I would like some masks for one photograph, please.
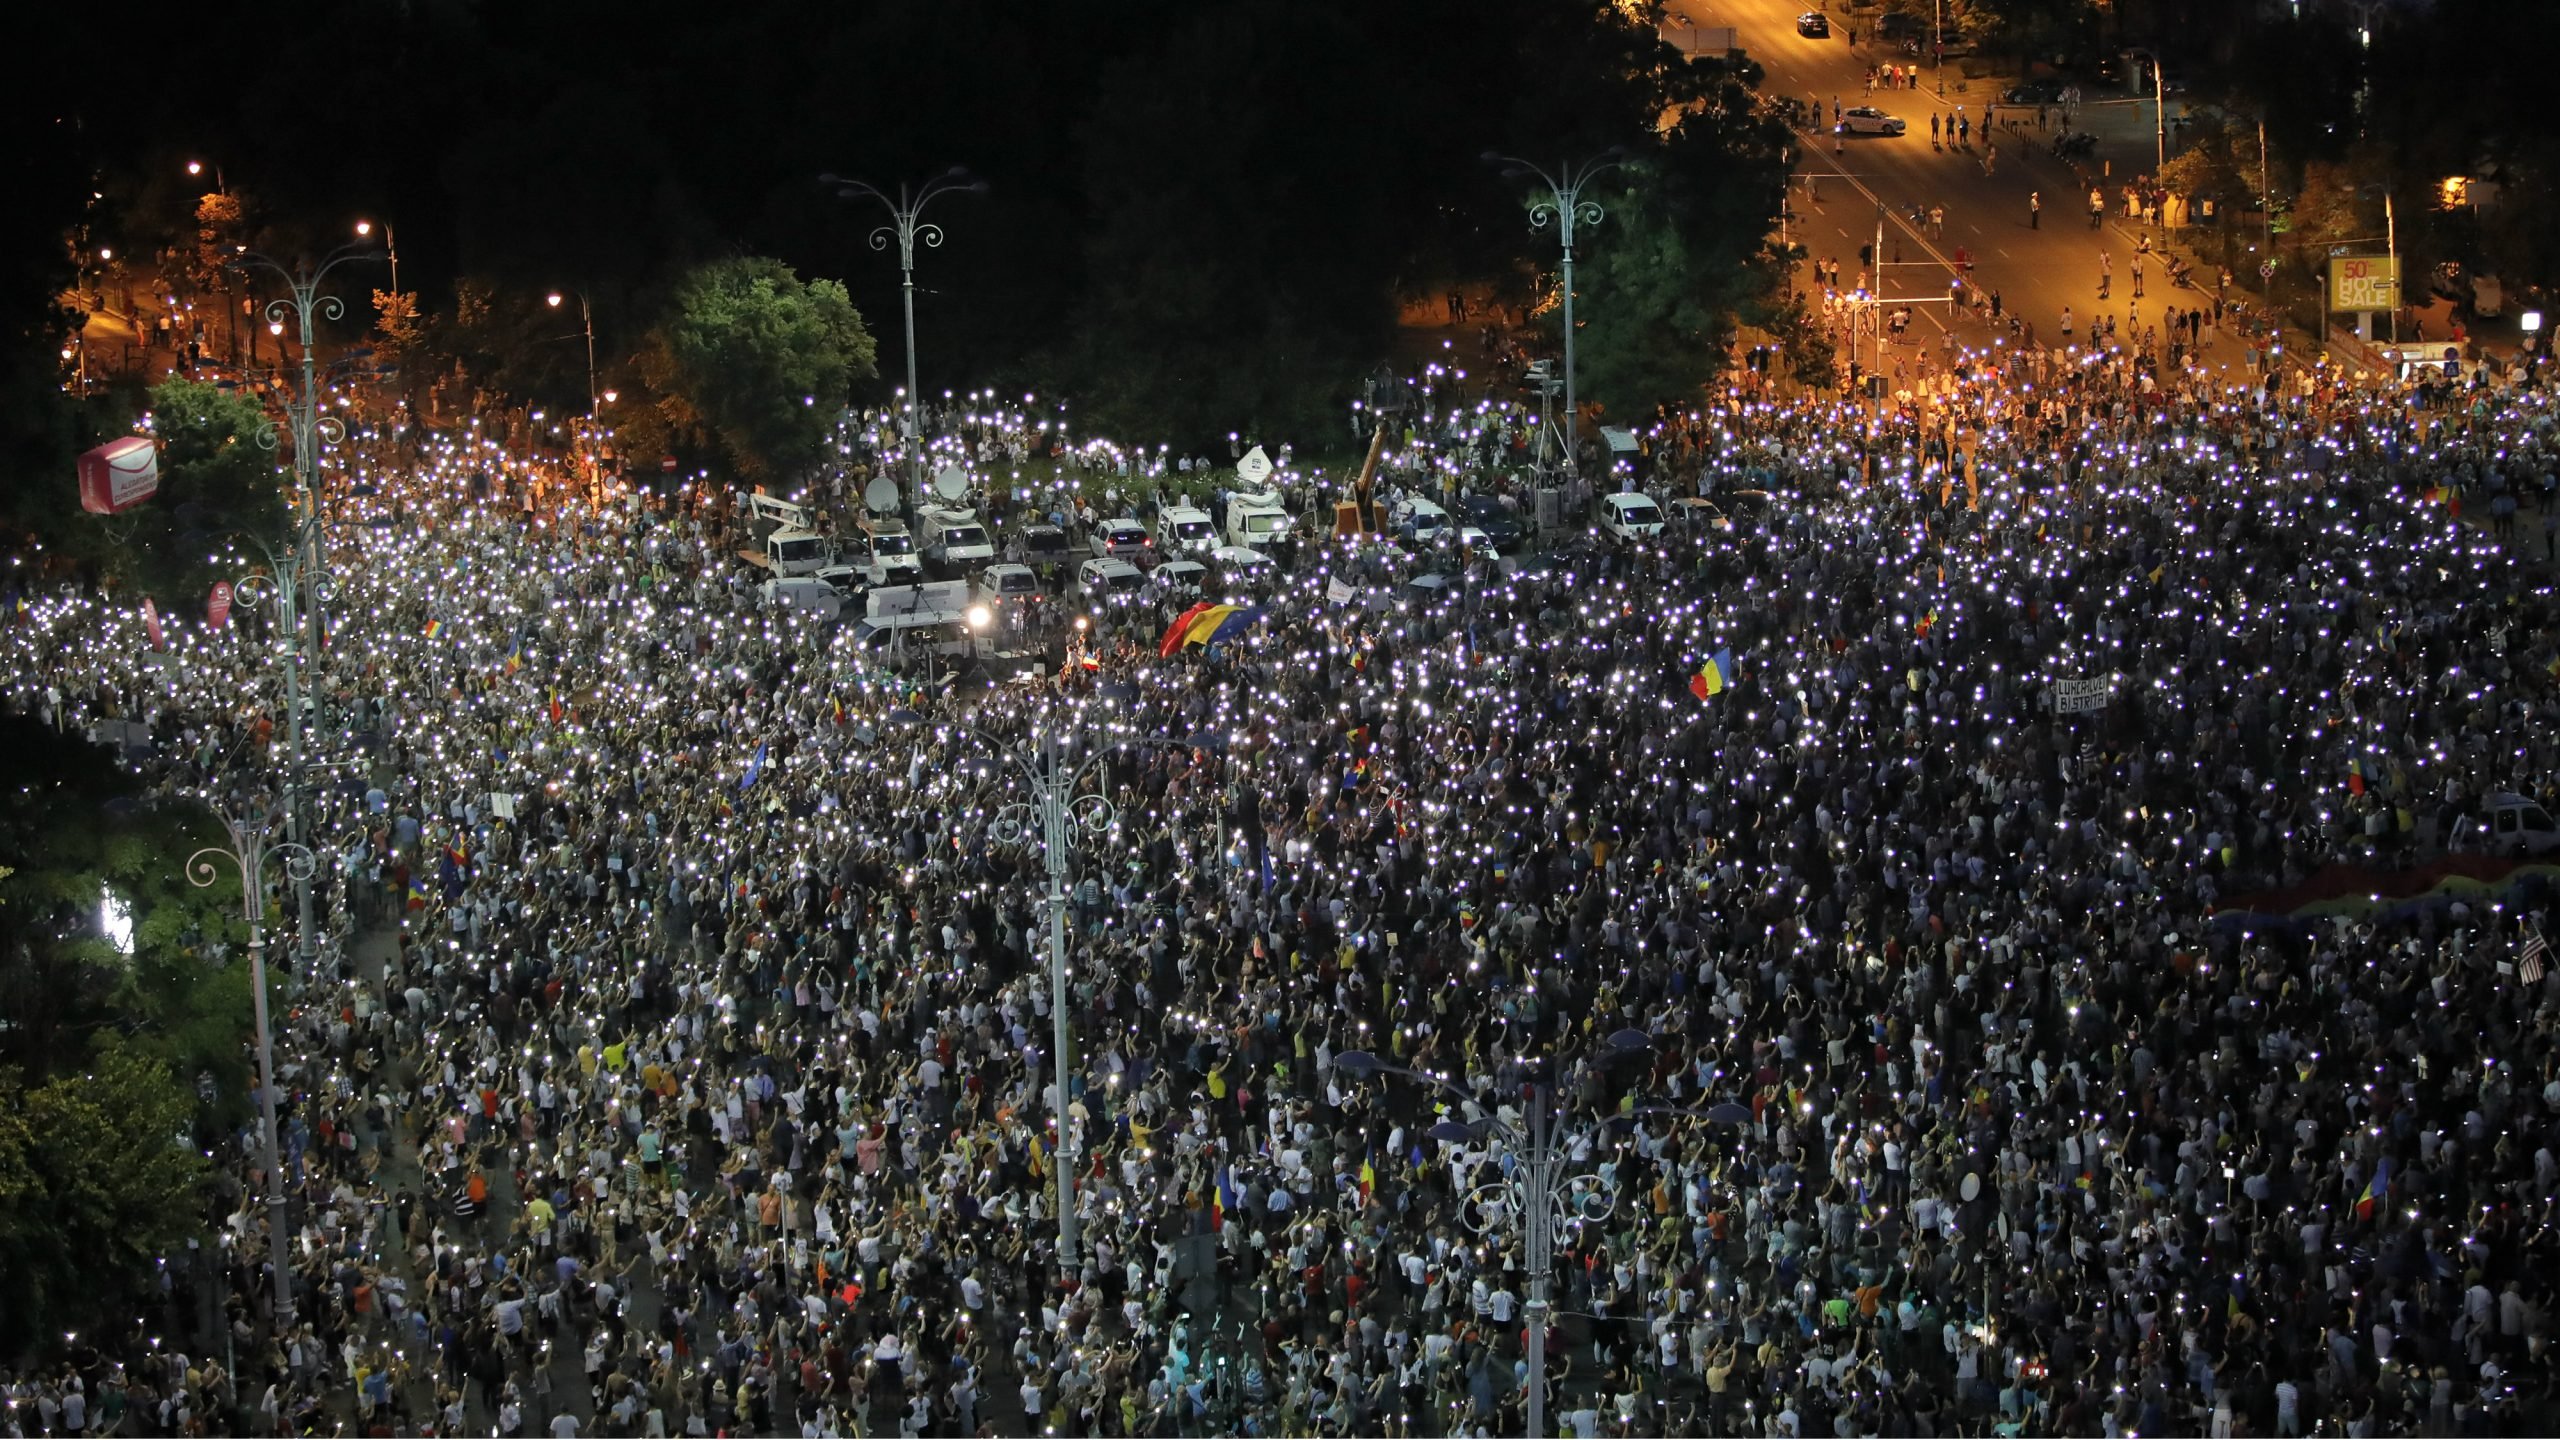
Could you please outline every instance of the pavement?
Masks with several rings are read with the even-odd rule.
[[[1793,23],[1809,0],[1670,0],[1663,38],[1679,45],[1694,26],[1732,26],[1745,53],[1765,68],[1764,92],[1820,105],[1824,128],[1798,132],[1790,237],[1816,260],[1837,259],[1844,288],[1854,288],[1860,247],[1873,243],[1880,217],[1885,227],[1883,293],[1915,302],[1914,335],[1933,340],[1951,326],[1978,343],[1995,333],[1985,317],[1963,316],[1946,303],[1962,250],[1973,289],[2000,292],[2004,314],[2023,316],[2042,343],[2057,343],[2064,308],[2072,310],[2075,338],[2085,338],[2093,314],[2157,324],[2166,306],[2193,308],[2207,304],[2215,269],[2200,264],[2193,277],[2207,289],[2171,285],[2159,254],[2176,235],[2123,217],[2122,184],[2156,168],[2156,116],[2151,103],[2090,84],[2071,124],[2098,137],[2096,152],[2080,161],[2057,159],[2047,149],[2061,122],[2061,106],[2048,107],[2047,128],[2039,132],[2034,108],[2001,106],[1995,161],[1979,127],[1985,106],[2016,80],[2009,76],[1968,78],[1957,59],[1935,72],[1894,44],[1875,44],[1868,30],[1878,12],[1831,6],[1831,37],[1802,38]],[[1903,136],[1833,135],[1828,125],[1835,106],[1871,105],[1907,121]],[[1921,65],[1920,89],[1867,91],[1868,69],[1889,64]],[[2207,364],[2228,368],[2246,363],[2248,346],[2229,327],[2205,346]],[[2144,298],[2134,299],[2129,264],[2144,233],[2154,245]],[[1974,125],[1970,145],[1932,144],[1930,119],[1947,126],[1960,115]],[[2089,223],[2090,179],[2105,187],[2111,210],[2097,229]],[[1942,227],[1912,223],[1913,208],[1944,207]],[[2113,284],[2101,300],[2101,250],[2114,256]],[[2174,125],[2183,103],[2172,97],[2168,116]],[[2041,197],[2041,214],[2031,214],[2030,194]]]

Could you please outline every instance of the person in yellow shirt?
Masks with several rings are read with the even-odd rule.
[[[538,1240],[548,1238],[551,1227],[556,1218],[556,1210],[547,1198],[538,1194],[525,1206],[529,1229]]]

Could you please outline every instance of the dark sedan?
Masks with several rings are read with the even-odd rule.
[[[1806,38],[1829,38],[1831,31],[1828,16],[1819,12],[1806,12],[1797,17],[1796,26],[1799,34]]]
[[[1497,498],[1478,494],[1458,501],[1457,514],[1461,524],[1478,529],[1498,551],[1509,552],[1522,544],[1526,537],[1526,529],[1516,515]]]

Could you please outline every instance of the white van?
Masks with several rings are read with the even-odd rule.
[[[975,639],[965,621],[955,621],[937,613],[921,612],[912,614],[866,617],[855,624],[852,633],[853,643],[866,654],[880,661],[895,659],[902,652],[910,661],[931,655],[958,657],[968,654]]]
[[[2448,847],[2457,851],[2510,856],[2543,855],[2560,848],[2560,826],[2542,805],[2522,795],[2502,792],[2491,796],[2473,812],[2456,819]]]
[[[988,566],[978,575],[972,594],[972,602],[992,606],[1038,598],[1044,593],[1037,576],[1028,566],[1017,564],[998,564]]]
[[[922,566],[915,542],[901,521],[890,519],[871,519],[866,522],[869,577],[874,585],[885,585],[922,579]]]
[[[1295,525],[1277,494],[1265,492],[1257,494],[1242,494],[1229,498],[1226,510],[1226,536],[1228,543],[1260,550],[1286,540]]]
[[[1155,532],[1158,551],[1166,554],[1203,553],[1215,547],[1219,540],[1215,526],[1208,513],[1187,505],[1173,505],[1162,508],[1157,514]]]
[[[950,507],[925,507],[919,516],[923,537],[923,554],[928,561],[955,571],[982,564],[995,558],[995,549],[984,526],[972,511]]]
[[[789,611],[806,614],[822,620],[833,620],[841,614],[848,604],[846,596],[834,586],[815,576],[796,576],[787,578],[779,577],[762,582],[757,592],[761,607],[768,612]]]
[[[1661,535],[1665,524],[1663,512],[1648,495],[1638,492],[1618,492],[1603,496],[1602,522],[1606,532],[1623,542]]]

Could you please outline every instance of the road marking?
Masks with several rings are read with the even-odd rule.
[[[2004,258],[2010,258],[2010,253],[2005,248],[1995,247],[1997,253]]]

